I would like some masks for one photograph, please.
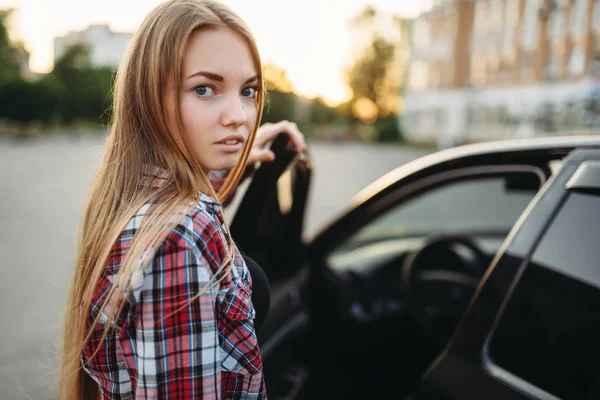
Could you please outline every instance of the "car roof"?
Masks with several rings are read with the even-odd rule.
[[[492,154],[509,152],[565,148],[593,147],[600,146],[600,130],[597,135],[566,135],[551,137],[544,137],[522,138],[493,141],[464,145],[438,152],[437,154],[451,156],[448,158],[458,158],[462,156]]]
[[[352,200],[349,209],[361,203],[380,191],[391,185],[404,177],[423,169],[454,160],[471,157],[491,156],[505,154],[525,152],[555,152],[566,153],[576,148],[600,147],[600,130],[597,135],[590,134],[582,135],[566,135],[550,137],[542,137],[511,139],[463,145],[430,154],[409,162],[389,172],[360,191]]]

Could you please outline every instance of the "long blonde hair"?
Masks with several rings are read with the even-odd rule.
[[[102,162],[93,183],[81,224],[74,276],[66,306],[59,387],[59,399],[64,400],[97,399],[98,388],[81,367],[81,353],[93,329],[99,322],[100,312],[88,331],[86,327],[93,294],[111,249],[133,216],[145,204],[152,203],[116,276],[112,287],[103,306],[110,322],[124,305],[125,299],[124,292],[135,269],[147,265],[172,228],[198,203],[200,191],[220,200],[225,199],[234,189],[243,173],[263,109],[264,87],[261,61],[253,35],[241,18],[221,3],[211,0],[170,0],[158,6],[150,12],[134,35],[127,54],[117,72],[111,129]],[[206,28],[229,28],[241,36],[247,43],[253,56],[259,82],[256,99],[258,118],[236,164],[217,195],[184,139],[179,104],[182,61],[189,38],[194,31]],[[148,165],[166,169],[170,173],[165,185],[151,189],[141,184]],[[167,90],[173,90],[173,101],[165,108],[164,101]],[[105,336],[112,325],[108,321],[104,330]],[[175,116],[175,121],[169,120],[169,115]],[[229,262],[229,256],[220,269]]]

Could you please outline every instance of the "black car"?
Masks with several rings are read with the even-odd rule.
[[[288,148],[282,135],[271,146],[278,155],[275,162],[259,167],[238,208],[230,230],[242,250],[263,266],[272,288],[271,307],[258,334],[270,399],[369,399],[388,398],[420,400],[600,399],[600,136],[540,138],[470,145],[435,153],[399,167],[364,189],[345,211],[307,244],[302,238],[302,224],[312,169],[308,154],[296,155]]]

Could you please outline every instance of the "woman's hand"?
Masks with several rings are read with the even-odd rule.
[[[304,135],[300,131],[295,123],[284,120],[276,123],[265,123],[258,128],[253,146],[249,155],[248,162],[249,165],[253,165],[257,162],[269,162],[275,159],[274,153],[268,149],[268,146],[279,133],[284,133],[288,135],[297,152],[303,152],[306,148],[306,143],[304,139]]]

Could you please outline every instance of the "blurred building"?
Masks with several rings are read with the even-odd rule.
[[[108,25],[102,24],[98,25],[92,25],[82,31],[72,31],[65,35],[54,39],[54,62],[60,59],[67,49],[74,44],[86,44],[90,50],[90,57],[92,65],[96,67],[106,66],[111,67],[117,67],[120,63],[130,42],[132,35],[131,33],[113,32]]]
[[[600,130],[600,0],[434,0],[432,8],[419,16],[413,24],[412,39],[412,55],[405,96],[405,113],[402,119],[403,128],[408,138],[417,141],[437,141],[442,146],[463,142],[579,130]]]

